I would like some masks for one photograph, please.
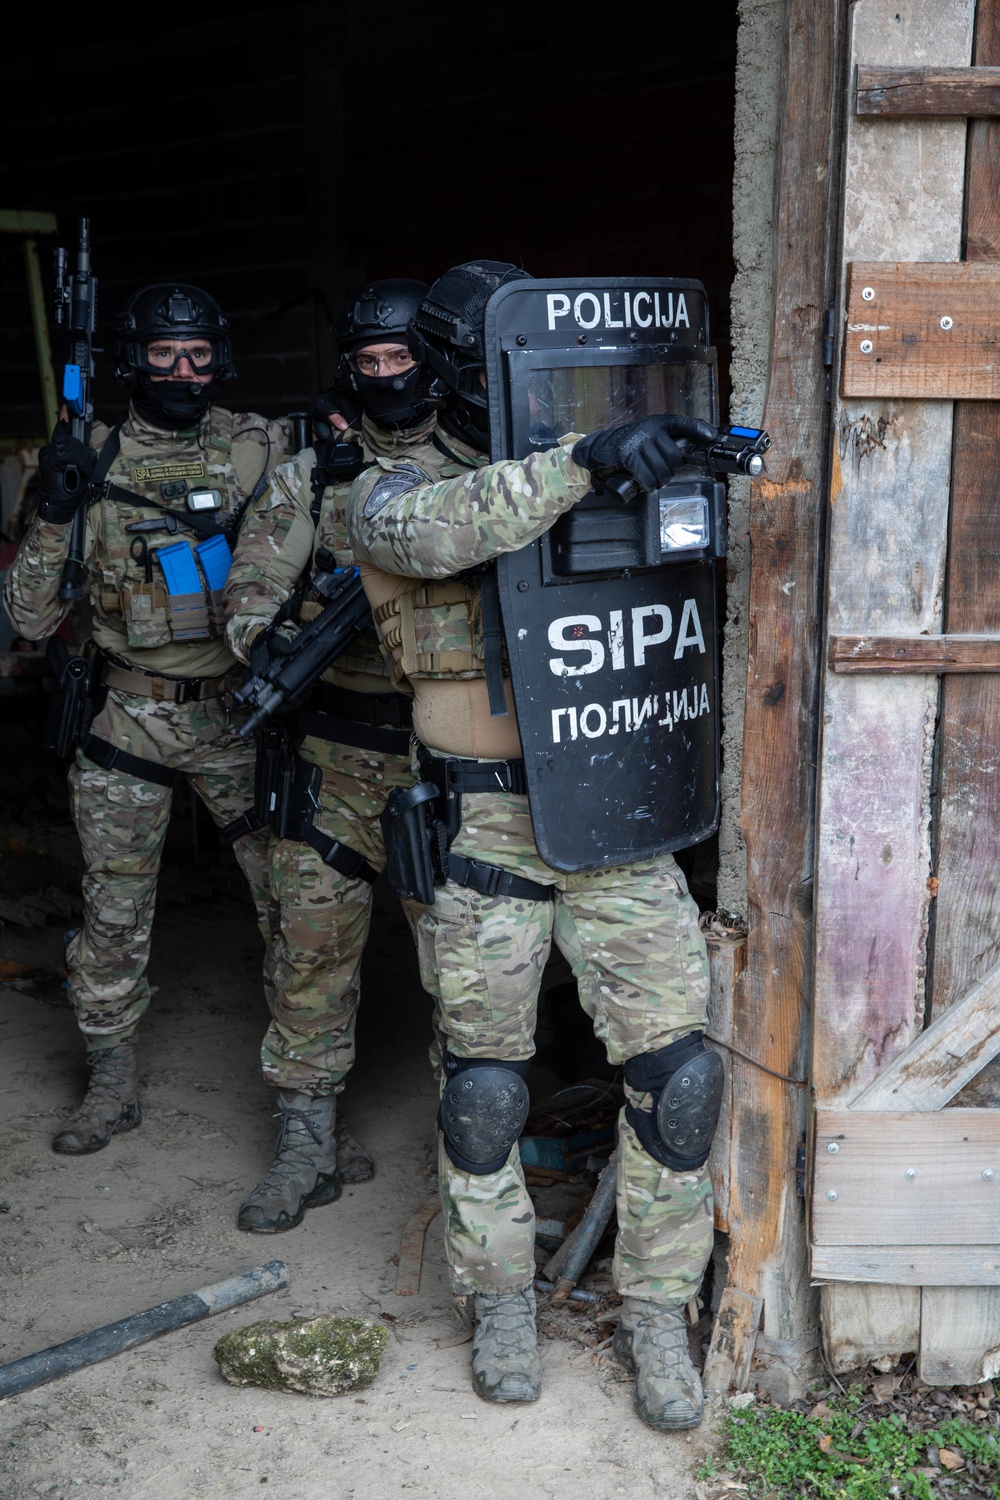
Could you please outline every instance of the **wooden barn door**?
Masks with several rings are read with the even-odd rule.
[[[819,770],[816,905],[813,1176],[810,1200],[810,1270],[822,1287],[823,1342],[834,1370],[918,1350],[920,1376],[932,1385],[973,1382],[1000,1374],[1000,1094],[991,1060],[1000,1050],[1000,177],[1000,73],[1000,0],[948,0],[859,0],[853,8],[851,105],[847,116],[842,354],[835,420],[827,601],[828,646]]]

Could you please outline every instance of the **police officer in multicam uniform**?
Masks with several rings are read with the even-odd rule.
[[[304,707],[282,720],[293,736],[298,761],[292,794],[298,805],[283,818],[296,825],[296,835],[273,839],[271,854],[271,885],[280,910],[272,1020],[261,1049],[264,1078],[278,1089],[279,1136],[273,1167],[240,1208],[239,1228],[273,1233],[296,1226],[306,1209],[338,1198],[341,1178],[356,1182],[373,1173],[373,1163],[354,1143],[346,1167],[343,1128],[336,1125],[336,1100],[354,1060],[355,1023],[360,993],[360,965],[370,919],[373,881],[385,863],[379,819],[391,790],[411,784],[411,699],[395,680],[370,628],[323,675]],[[229,642],[241,660],[253,659],[261,633],[304,581],[333,566],[351,566],[344,509],[351,482],[363,466],[375,463],[380,474],[398,462],[422,464],[442,457],[431,445],[437,401],[428,395],[427,372],[409,355],[406,328],[428,287],[420,281],[389,279],[373,282],[347,301],[333,330],[341,355],[334,389],[346,409],[357,402],[357,417],[273,471],[269,487],[246,516],[226,590]],[[318,612],[307,591],[293,618],[306,625]]]
[[[96,422],[88,449],[61,420],[39,459],[40,504],[5,580],[4,603],[17,631],[31,641],[53,635],[71,606],[58,595],[75,512],[87,504],[85,564],[94,635],[91,648],[95,715],[69,770],[72,811],[83,849],[83,926],[67,941],[68,992],[87,1046],[89,1085],[81,1107],[65,1121],[52,1142],[57,1153],[90,1154],[140,1123],[135,1036],[151,996],[146,976],[156,885],[175,783],[183,776],[220,826],[232,822],[252,796],[254,750],[240,739],[221,696],[243,677],[225,640],[220,581],[239,515],[271,462],[288,450],[287,424],[214,405],[215,388],[235,375],[228,322],[211,296],[191,285],[164,283],[143,288],[128,300],[115,326],[117,375],[132,385],[128,417],[115,429]],[[266,836],[251,833],[238,841],[235,852],[250,885],[262,934],[269,946],[274,914],[269,902]],[[211,541],[211,554],[193,550]]]
[[[493,289],[524,273],[502,263],[478,262],[454,268],[433,285],[411,327],[411,348],[452,388],[453,401],[439,416],[439,444],[476,468],[450,479],[440,453],[420,458],[420,473],[374,467],[357,479],[348,500],[348,532],[384,644],[412,687],[422,774],[449,807],[445,879],[418,921],[422,982],[435,998],[444,1052],[440,1169],[447,1251],[456,1295],[474,1300],[473,1386],[480,1396],[493,1401],[535,1400],[540,1390],[533,1283],[534,1214],[515,1143],[527,1111],[526,1086],[541,976],[553,937],[571,964],[582,1001],[614,1064],[623,1065],[627,1105],[618,1133],[618,1230],[613,1277],[624,1302],[615,1348],[637,1370],[636,1408],[643,1420],[662,1431],[696,1425],[704,1409],[700,1382],[687,1351],[684,1307],[699,1288],[713,1243],[713,1200],[707,1169],[675,1170],[659,1138],[655,1105],[677,1070],[702,1053],[708,991],[707,952],[683,875],[671,855],[566,875],[544,864],[533,839],[509,676],[503,662],[507,716],[491,715],[487,679],[493,609],[489,596],[490,559],[529,544],[590,492],[597,472],[626,472],[648,491],[667,482],[683,461],[663,417],[583,437],[576,433],[520,462],[486,463],[483,311]]]

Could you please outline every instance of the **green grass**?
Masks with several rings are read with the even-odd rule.
[[[892,1414],[866,1421],[858,1416],[861,1392],[856,1386],[845,1396],[828,1402],[815,1417],[766,1405],[727,1411],[722,1426],[724,1444],[720,1455],[706,1459],[697,1477],[704,1480],[735,1474],[749,1496],[767,1500],[913,1500],[957,1500],[963,1496],[990,1496],[1000,1500],[1000,1435],[995,1426],[954,1418],[944,1419],[932,1430],[910,1430],[903,1416]],[[964,1458],[966,1467],[950,1469],[940,1464],[940,1450]]]

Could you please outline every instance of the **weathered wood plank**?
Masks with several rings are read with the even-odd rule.
[[[850,266],[842,370],[842,393],[846,396],[1000,400],[1000,266],[965,263],[855,262]]]
[[[918,1375],[929,1385],[975,1384],[1000,1376],[1000,1287],[967,1289],[955,1287],[925,1287],[922,1296],[921,1335]]]
[[[817,1111],[812,1236],[814,1244],[858,1246],[997,1244],[1000,1248],[1000,1110],[951,1109],[932,1113],[842,1110]]]
[[[728,1285],[722,1293],[711,1344],[703,1371],[704,1390],[726,1392],[732,1387],[738,1390],[747,1389],[764,1299],[744,1293]]]
[[[822,1287],[821,1303],[824,1344],[831,1369],[838,1374],[862,1365],[875,1358],[898,1356],[917,1351],[920,1336],[921,1288],[902,1285],[853,1285],[843,1282],[830,1282]]]
[[[929,635],[883,636],[837,635],[830,639],[830,665],[833,671],[842,674],[866,672],[899,673],[1000,673],[1000,635]]]
[[[857,69],[856,114],[863,118],[891,116],[944,116],[987,117],[1000,115],[1000,67],[960,67],[946,68],[894,66],[871,67],[859,64]]]
[[[933,1111],[943,1108],[1000,1050],[1000,965],[996,966],[928,1027],[849,1103],[852,1110],[896,1110]]]
[[[737,982],[732,1042],[742,1053],[763,1063],[770,1073],[734,1054],[732,1141],[728,1218],[730,1227],[729,1280],[733,1293],[764,1300],[764,1331],[773,1338],[806,1344],[815,1330],[818,1312],[806,1278],[807,1251],[801,1205],[795,1194],[795,1154],[806,1127],[807,1093],[779,1075],[802,1078],[808,1049],[808,954],[812,850],[813,772],[820,645],[820,551],[829,426],[827,379],[822,363],[824,313],[833,292],[831,227],[840,174],[829,170],[838,153],[837,116],[845,100],[839,51],[845,0],[828,5],[823,26],[817,28],[811,0],[788,0],[775,227],[770,386],[763,420],[774,440],[768,480],[752,485],[750,511],[749,655],[744,729],[741,825],[748,854],[748,933],[746,967]],[[720,1346],[721,1332],[713,1335],[714,1356],[722,1385],[747,1379],[752,1343]]]
[[[987,676],[945,679],[941,707],[939,824],[936,873],[938,881],[930,991],[933,1015],[937,1018],[1000,959],[1000,905],[995,880],[1000,856],[1000,782],[996,727],[1000,719],[1000,681]],[[949,631],[992,631],[1000,629],[1000,522],[995,501],[1000,481],[1000,412],[993,406],[967,402],[956,405],[945,628]],[[995,1292],[965,1290],[946,1295],[925,1290],[921,1322],[920,1369],[924,1379],[949,1384],[982,1367],[978,1357],[1000,1342]],[[965,252],[972,270],[1000,273],[1000,211],[996,200],[1000,168],[1000,123],[980,119],[970,126],[966,192]],[[978,0],[974,60],[977,64],[1000,65],[1000,2]],[[988,1065],[963,1092],[961,1102],[1000,1103],[995,1065]]]
[[[1000,1246],[963,1244],[942,1246],[914,1245],[840,1246],[814,1246],[812,1250],[812,1274],[816,1280],[862,1283],[878,1283],[902,1287],[946,1286],[965,1287],[995,1286],[1000,1279]]]
[[[708,933],[706,937],[710,976],[707,1040],[710,1049],[719,1051],[725,1068],[725,1082],[722,1107],[709,1158],[709,1170],[713,1186],[716,1228],[725,1234],[729,1232],[728,1212],[729,1200],[730,1159],[732,1146],[732,1070],[733,1000],[736,981],[745,964],[746,941],[744,936],[726,936]]]
[[[930,873],[930,785],[938,684],[932,676],[878,677],[826,674],[818,827],[815,1008],[813,1070],[819,1102],[844,1105],[909,1043],[922,1024]],[[946,403],[839,400],[835,409],[836,448],[831,489],[829,627],[833,634],[941,632],[951,413]],[[960,120],[866,121],[853,116],[847,120],[844,261],[955,261],[960,254],[966,123]],[[913,0],[903,8],[889,0],[858,0],[851,10],[851,60],[873,65],[908,65],[930,58],[941,67],[970,63],[974,0]],[[824,1338],[833,1369],[845,1369],[874,1357],[918,1348],[920,1292],[915,1288],[836,1284],[822,1290]]]

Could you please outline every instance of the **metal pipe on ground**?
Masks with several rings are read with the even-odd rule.
[[[557,1307],[565,1302],[578,1281],[604,1233],[615,1207],[617,1176],[617,1152],[613,1152],[600,1176],[592,1198],[580,1222],[542,1269],[544,1277],[554,1283],[550,1304]]]
[[[27,1391],[63,1375],[121,1353],[151,1339],[286,1287],[289,1280],[286,1264],[276,1260],[102,1327],[0,1367],[0,1399]]]

